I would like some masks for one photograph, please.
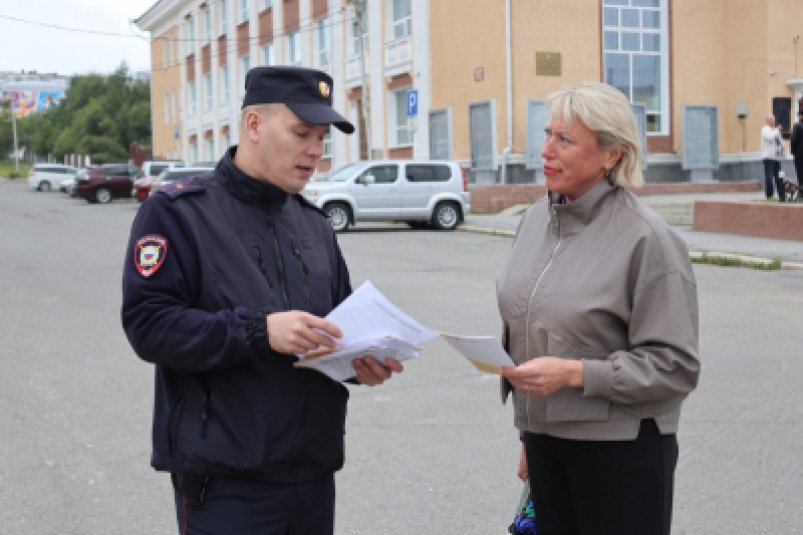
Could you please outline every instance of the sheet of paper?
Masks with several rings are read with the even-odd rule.
[[[337,340],[337,345],[334,351],[314,351],[304,355],[299,355],[300,359],[295,366],[315,369],[338,381],[342,381],[356,376],[351,361],[364,356],[371,356],[383,364],[387,358],[394,358],[400,362],[420,356],[419,345],[439,334],[425,326],[399,309],[374,287],[370,281],[366,281],[337,307],[325,317],[341,329],[343,336]]]
[[[338,341],[338,345],[346,348],[359,342],[391,336],[417,346],[439,334],[425,326],[399,309],[374,287],[370,281],[366,281],[344,301],[325,317],[340,328],[343,335]]]
[[[460,336],[451,334],[441,333],[441,337],[482,372],[498,374],[501,367],[513,367],[515,365],[497,338],[490,336]]]
[[[313,352],[304,356],[294,366],[314,369],[327,375],[334,380],[341,381],[354,377],[356,374],[352,364],[353,360],[367,355],[371,356],[381,363],[385,363],[387,358],[393,358],[400,362],[418,357],[420,353],[419,348],[401,340],[393,338],[386,338],[374,341],[358,344],[349,348],[327,353],[317,353]]]

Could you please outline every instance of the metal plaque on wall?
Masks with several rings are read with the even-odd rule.
[[[560,76],[562,71],[561,66],[561,54],[558,52],[536,52],[536,75],[551,76]]]

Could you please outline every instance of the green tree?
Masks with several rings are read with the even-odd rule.
[[[128,161],[128,148],[133,142],[150,147],[152,138],[150,120],[150,85],[148,81],[132,80],[126,64],[122,63],[110,76],[94,74],[77,76],[72,79],[64,99],[57,105],[39,114],[35,114],[20,120],[31,150],[41,157],[49,154],[57,160],[70,153],[88,154],[94,162]],[[0,149],[4,139],[0,133]]]

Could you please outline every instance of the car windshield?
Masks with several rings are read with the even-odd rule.
[[[364,164],[351,163],[344,166],[338,169],[327,176],[324,180],[328,182],[343,182],[356,173],[353,172]]]

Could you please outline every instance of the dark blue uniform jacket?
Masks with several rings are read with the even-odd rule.
[[[275,482],[309,481],[333,473],[344,465],[344,430],[348,389],[319,373],[293,367],[294,355],[279,354],[269,347],[266,336],[265,314],[286,310],[303,310],[322,317],[351,293],[348,272],[329,223],[322,214],[298,195],[289,195],[275,187],[242,174],[232,161],[235,147],[220,162],[214,171],[174,185],[143,203],[133,223],[123,276],[122,325],[134,350],[144,360],[156,364],[152,465],[156,470],[251,476]],[[164,243],[149,264],[140,243]],[[161,253],[163,262],[146,277],[136,265],[149,265]]]

